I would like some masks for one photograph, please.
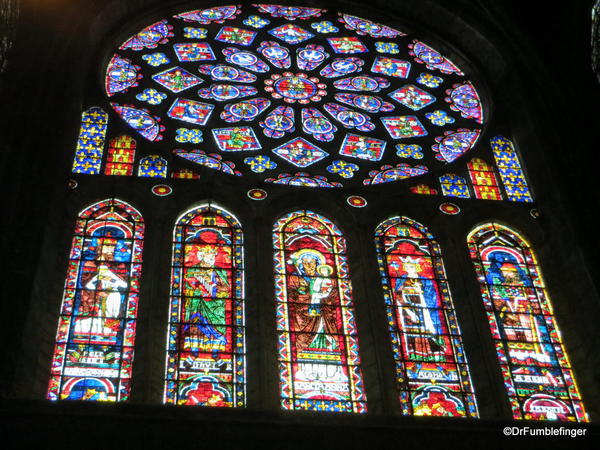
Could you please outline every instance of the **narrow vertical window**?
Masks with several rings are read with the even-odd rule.
[[[123,401],[128,399],[131,387],[131,374],[134,351],[139,282],[141,270],[144,224],[140,213],[126,203],[116,199],[110,199],[96,203],[81,212],[77,221],[72,245],[58,327],[48,395],[51,400]]]
[[[518,202],[534,202],[530,191],[518,156],[512,142],[503,136],[498,135],[490,140],[494,157],[500,173],[500,176],[507,194],[508,200]]]
[[[169,325],[167,343],[166,382],[164,401],[173,404],[230,407],[245,407],[245,343],[243,237],[240,223],[232,214],[214,205],[202,205],[183,214],[176,223],[174,232]]]
[[[502,197],[493,167],[481,158],[473,158],[467,165],[469,174],[472,184],[475,197],[480,199],[497,200],[502,200]]]
[[[393,217],[383,222],[376,228],[375,239],[391,338],[402,410],[405,415],[468,417],[478,417],[477,407],[458,325],[439,247],[433,237],[424,226],[406,217]]]
[[[95,175],[100,174],[104,146],[108,120],[108,116],[106,112],[98,107],[93,107],[83,112],[81,120],[81,126],[76,148],[72,171],[73,173],[90,174]]]
[[[483,300],[514,418],[520,419],[574,421],[587,422],[587,418],[560,335],[550,300],[547,295],[541,273],[534,254],[526,240],[513,230],[497,223],[489,223],[478,227],[468,235],[468,245],[479,283]]]
[[[285,215],[276,222],[273,235],[274,243],[274,257],[281,401],[283,409],[300,410],[366,412],[366,398],[361,374],[358,344],[351,287],[346,259],[346,244],[341,232],[330,220],[311,211],[299,211]]]
[[[131,137],[126,135],[122,135],[109,140],[109,145],[105,170],[105,175],[131,176],[133,173],[133,166],[135,157],[136,141]]]

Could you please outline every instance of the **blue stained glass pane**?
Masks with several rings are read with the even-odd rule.
[[[108,119],[108,115],[99,107],[92,107],[82,114],[80,133],[77,144],[74,161],[72,169],[73,173],[91,174],[95,175],[100,173],[106,132]]]
[[[496,136],[490,140],[497,166],[509,200],[519,202],[533,202],[533,198],[529,189],[517,154],[511,141],[501,136]]]

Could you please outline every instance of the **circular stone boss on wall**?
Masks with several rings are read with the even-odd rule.
[[[111,50],[105,70],[105,93],[115,113],[162,155],[173,152],[173,162],[184,161],[257,181],[300,186],[334,188],[390,183],[430,173],[455,161],[475,147],[485,123],[482,103],[476,88],[456,64],[410,30],[382,24],[348,14],[307,7],[264,5],[222,6],[183,12],[148,24]],[[416,153],[405,152],[405,147],[418,148]]]

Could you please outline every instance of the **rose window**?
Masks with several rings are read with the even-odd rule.
[[[355,187],[410,179],[443,170],[477,145],[484,122],[482,103],[474,85],[454,62],[408,28],[385,25],[351,15],[314,8],[262,5],[224,6],[184,12],[147,25],[116,48],[107,65],[105,90],[115,112],[147,142],[139,146],[170,161],[173,166],[215,168],[232,175],[270,183],[320,187]]]

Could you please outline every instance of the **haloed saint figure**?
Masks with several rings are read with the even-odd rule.
[[[398,216],[384,221],[376,228],[376,237],[379,265],[384,291],[384,297],[389,320],[388,324],[394,356],[397,366],[397,379],[402,410],[404,415],[425,416],[473,417],[478,415],[457,321],[452,303],[439,247],[425,227],[409,218]]]
[[[105,227],[100,230],[87,241],[83,251],[83,258],[84,262],[81,268],[79,283],[79,300],[76,304],[76,314],[73,331],[75,342],[106,344],[116,344],[121,326],[120,314],[128,283],[128,268],[127,264],[130,260],[131,250],[123,239],[121,230]]]
[[[518,232],[498,223],[483,224],[470,233],[468,240],[471,256],[480,284],[483,300],[488,316],[491,334],[495,342],[499,361],[512,410],[514,419],[577,421],[585,423],[588,419],[578,391],[566,352],[561,340],[560,333],[535,255],[529,244]]]
[[[302,249],[291,255],[289,263],[293,264],[295,272],[289,279],[288,287],[290,306],[290,314],[294,322],[293,329],[300,333],[296,337],[296,347],[299,354],[309,358],[321,353],[326,353],[330,356],[326,359],[339,359],[339,346],[337,342],[337,336],[340,332],[338,325],[339,320],[336,316],[336,310],[338,301],[336,292],[334,288],[334,281],[330,278],[333,273],[333,269],[331,265],[326,264],[325,257],[319,250],[310,249]]]
[[[184,268],[184,299],[183,322],[185,323],[183,336],[184,340],[183,346],[186,351],[224,351],[227,342],[226,331],[226,305],[227,299],[231,298],[231,270],[227,270],[231,265],[231,249],[214,230],[205,230],[201,235],[191,239],[186,246]]]
[[[287,263],[288,276],[287,282],[289,321],[296,362],[294,386],[298,395],[305,399],[315,400],[320,399],[337,401],[347,399],[349,394],[349,378],[344,366],[347,357],[343,338],[344,330],[337,283],[334,277],[334,261],[328,261],[324,251],[316,249],[317,245],[312,242],[311,248],[302,248],[290,254]]]
[[[331,221],[311,211],[296,211],[279,218],[274,228],[274,253],[277,306],[277,321],[280,370],[280,387],[282,407],[286,409],[296,409],[320,411],[343,411],[366,412],[366,397],[363,390],[351,285],[345,256],[346,244],[341,232]]]
[[[231,407],[245,405],[245,368],[243,258],[241,228],[237,219],[224,210],[216,206],[202,205],[188,211],[177,222],[174,235],[170,318],[165,391],[165,402],[182,405],[193,405]]]
[[[398,325],[404,349],[409,359],[425,361],[443,361],[447,350],[444,340],[441,336],[443,332],[441,325],[441,305],[440,300],[433,277],[431,260],[419,249],[411,244],[404,242],[400,246],[403,252],[412,253],[413,256],[403,256],[394,253],[387,256],[396,306]]]
[[[491,289],[493,302],[501,325],[504,338],[508,340],[509,351],[513,357],[526,364],[545,364],[550,363],[551,357],[542,344],[545,340],[547,333],[546,327],[541,321],[541,309],[534,294],[529,298],[527,293],[532,291],[532,281],[524,268],[525,264],[519,264],[516,256],[503,249],[488,253],[487,258],[489,263],[486,278],[487,282]],[[536,324],[536,319],[541,322]]]
[[[117,199],[108,199],[94,204],[81,212],[76,223],[60,314],[48,393],[48,399],[55,400],[121,401],[129,398],[131,386],[130,380],[134,353],[133,346],[135,337],[139,279],[141,273],[143,226],[141,215],[129,205]]]

